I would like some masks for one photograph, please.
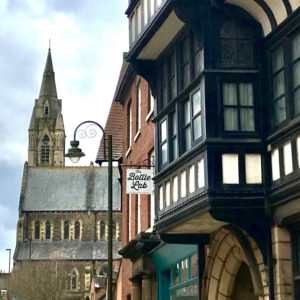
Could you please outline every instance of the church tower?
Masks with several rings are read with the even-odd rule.
[[[29,128],[28,159],[28,166],[38,167],[39,166],[48,166],[64,167],[65,140],[65,133],[62,112],[62,103],[59,98],[58,100],[55,79],[55,72],[54,74],[50,47],[49,49],[44,72],[40,91],[39,98],[35,100],[35,104],[33,110]]]

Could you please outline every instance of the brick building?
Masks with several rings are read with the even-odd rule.
[[[113,134],[113,146],[118,153],[119,146],[117,142],[122,142],[122,152],[118,154],[120,162],[119,166],[121,171],[122,193],[122,237],[123,251],[127,252],[136,242],[138,238],[146,232],[151,233],[155,215],[154,208],[154,192],[152,195],[136,194],[127,194],[126,187],[126,173],[128,168],[153,168],[155,159],[154,150],[154,126],[152,122],[152,118],[154,113],[154,102],[147,83],[144,79],[136,75],[131,65],[125,62],[122,66],[112,105],[112,108],[107,121],[106,129]],[[120,274],[118,280],[118,299],[131,299],[133,293],[132,284],[134,280],[136,265],[138,264],[137,257],[133,260],[122,259]],[[121,123],[121,130],[115,130],[119,123]],[[121,110],[116,111],[115,106],[121,107]],[[114,122],[118,119],[118,123]]]

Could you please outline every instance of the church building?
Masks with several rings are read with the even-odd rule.
[[[29,127],[28,160],[24,167],[19,206],[19,218],[17,226],[17,241],[14,256],[14,267],[10,288],[15,299],[28,300],[57,299],[89,299],[91,278],[95,275],[105,276],[107,268],[107,237],[108,233],[107,218],[107,199],[108,193],[107,184],[107,168],[95,166],[81,167],[65,167],[65,141],[66,137],[62,112],[62,101],[58,98],[50,48],[49,50],[39,96],[35,102]],[[121,246],[120,238],[121,214],[119,173],[118,168],[113,168],[113,242],[114,272],[118,273],[119,259],[118,251]]]

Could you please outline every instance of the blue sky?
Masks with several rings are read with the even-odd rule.
[[[0,42],[1,46],[0,55],[0,99],[1,103],[0,116],[0,135],[1,141],[0,176],[0,270],[8,270],[8,256],[5,248],[15,248],[15,231],[18,214],[18,205],[23,165],[27,158],[27,131],[34,101],[38,96],[50,38],[58,95],[63,104],[63,113],[67,137],[71,136],[76,125],[83,120],[91,119],[99,122],[104,125],[113,95],[122,61],[122,53],[128,49],[127,19],[124,13],[128,0],[101,1],[97,0],[0,0]],[[83,163],[87,165],[89,160],[94,160],[98,144],[98,140],[83,141],[82,146],[88,157]]]

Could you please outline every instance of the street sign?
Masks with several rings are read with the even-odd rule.
[[[127,169],[127,194],[151,194],[153,191],[153,170],[151,169]]]

